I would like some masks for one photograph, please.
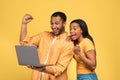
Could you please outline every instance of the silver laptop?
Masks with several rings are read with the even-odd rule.
[[[52,64],[40,64],[40,61],[38,56],[37,47],[35,46],[27,46],[15,45],[15,48],[16,52],[19,65],[27,66],[28,65],[37,67],[48,66],[52,66]]]

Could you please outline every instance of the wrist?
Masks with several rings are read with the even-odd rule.
[[[27,25],[27,23],[22,22],[22,25]]]
[[[27,26],[27,24],[26,23],[23,23],[22,22],[21,27],[26,28]]]

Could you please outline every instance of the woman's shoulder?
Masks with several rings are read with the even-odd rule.
[[[85,52],[87,52],[87,51],[95,49],[95,47],[93,43],[90,39],[86,38],[84,38],[83,42],[82,46],[83,45]]]
[[[82,44],[87,45],[94,45],[92,41],[90,39],[86,38],[85,37],[82,41]]]
[[[86,42],[92,42],[90,39],[86,38],[85,38],[81,41],[85,43]]]

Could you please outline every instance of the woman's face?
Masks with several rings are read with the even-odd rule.
[[[70,26],[70,32],[72,40],[79,40],[82,36],[82,30],[79,25],[78,23],[73,22]]]

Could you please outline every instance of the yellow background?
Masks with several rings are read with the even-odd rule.
[[[29,35],[33,35],[42,31],[49,30],[51,30],[49,24],[51,14],[56,11],[62,11],[66,13],[67,17],[67,23],[66,30],[69,31],[69,25],[70,21],[77,18],[81,18],[87,22],[89,29],[90,34],[92,35],[96,44],[97,54],[97,65],[96,72],[98,76],[99,80],[120,80],[120,61],[119,63],[120,57],[120,0],[42,0],[0,0],[0,80],[30,80],[31,72],[31,70],[25,67],[21,66],[18,65],[14,46],[15,44],[19,44],[19,36],[21,24],[21,22],[23,15],[27,13],[31,14],[34,18],[34,20],[28,25],[28,29]],[[69,80],[75,80],[75,64],[76,64],[74,60],[73,59],[69,67],[68,72]]]

